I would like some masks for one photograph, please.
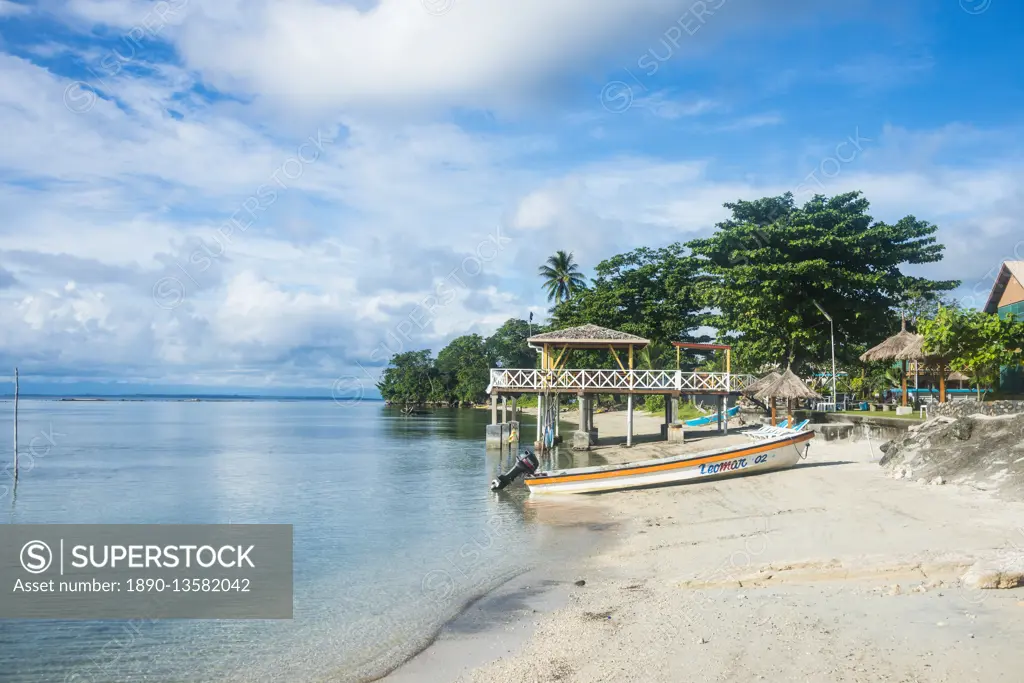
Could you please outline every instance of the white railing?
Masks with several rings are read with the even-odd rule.
[[[644,390],[649,391],[665,390],[697,393],[738,391],[757,379],[752,375],[705,372],[690,372],[667,370],[613,370],[579,369],[546,370],[534,369],[491,369],[488,393],[497,390],[515,390],[532,392],[553,391],[577,392],[586,391]]]

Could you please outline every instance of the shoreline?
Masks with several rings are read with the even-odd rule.
[[[961,581],[970,568],[1024,551],[1024,503],[1003,501],[968,487],[917,483],[893,479],[878,464],[878,445],[866,440],[825,441],[814,440],[808,460],[791,469],[697,484],[603,494],[588,501],[614,529],[575,569],[587,584],[566,586],[565,604],[534,614],[528,637],[513,637],[498,627],[477,635],[477,654],[458,665],[430,671],[416,680],[465,683],[540,681],[743,681],[752,680],[905,681],[1016,680],[1024,659],[1013,643],[1024,637],[1024,590],[978,590]],[[539,524],[557,518],[560,502],[527,500]],[[622,414],[608,413],[594,416],[604,436],[614,429]],[[632,460],[641,449],[664,452],[673,445],[648,443],[623,452]]]

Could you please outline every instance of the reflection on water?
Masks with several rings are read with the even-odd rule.
[[[500,468],[510,466],[511,452],[485,451],[483,438],[490,411],[440,409],[409,418],[374,401],[341,406],[329,401],[177,402],[22,402],[20,428],[22,444],[42,434],[51,434],[48,447],[25,457],[16,499],[1,487],[5,523],[282,523],[294,525],[295,617],[292,621],[0,622],[0,680],[13,683],[146,681],[152,683],[196,681],[262,681],[353,680],[378,671],[422,647],[443,623],[474,598],[558,549],[558,540],[544,529],[554,517],[538,513],[520,482],[498,495],[487,487]],[[561,467],[579,456],[563,446],[554,455]],[[526,418],[522,435],[532,443],[533,430]]]

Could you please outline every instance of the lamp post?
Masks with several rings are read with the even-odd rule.
[[[830,323],[832,360],[832,401],[833,405],[837,410],[836,376],[835,349],[834,338],[834,324],[833,319],[821,306],[817,301],[813,302],[818,309]]]

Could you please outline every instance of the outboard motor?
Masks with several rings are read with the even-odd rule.
[[[518,457],[516,463],[507,473],[497,476],[499,477],[491,482],[491,491],[500,491],[520,476],[524,474],[531,474],[535,472],[539,466],[539,462],[536,456],[528,448],[523,455]]]

